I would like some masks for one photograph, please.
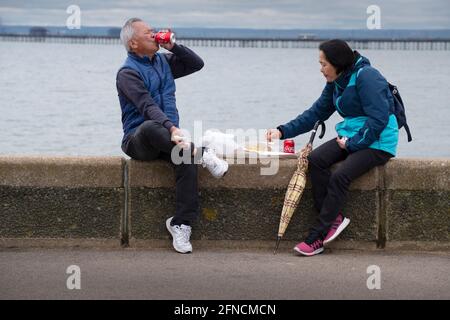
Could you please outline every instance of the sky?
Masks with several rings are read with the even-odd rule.
[[[277,1],[259,0],[111,0],[107,1],[93,0],[0,0],[0,23],[7,25],[19,25],[64,26],[70,14],[65,11],[71,5],[77,5],[81,11],[81,26],[121,26],[129,17],[140,17],[153,26],[182,27],[214,27],[270,29],[366,29],[369,16],[366,9],[371,5],[377,5],[380,9],[381,29],[450,29],[450,0],[281,0]]]

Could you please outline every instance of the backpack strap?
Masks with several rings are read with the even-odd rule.
[[[403,127],[404,127],[407,134],[408,142],[411,142],[412,141],[412,137],[409,127],[407,123],[405,123]]]

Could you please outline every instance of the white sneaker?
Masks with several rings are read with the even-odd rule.
[[[224,176],[228,170],[229,165],[226,161],[218,158],[212,149],[206,148],[205,148],[202,159],[202,166],[207,168],[210,173],[216,178],[220,178]]]
[[[176,251],[181,253],[185,253],[192,252],[192,246],[190,242],[191,231],[191,227],[183,224],[181,226],[175,225],[171,226],[171,222],[174,217],[170,217],[170,218],[166,220],[166,227],[168,231],[169,231],[173,238],[173,246]]]

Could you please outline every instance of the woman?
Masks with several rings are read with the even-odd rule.
[[[351,182],[363,174],[376,166],[383,165],[396,154],[398,139],[398,127],[396,118],[393,112],[394,101],[386,80],[375,68],[371,67],[367,59],[351,49],[345,41],[336,39],[324,42],[319,46],[319,60],[321,71],[327,82],[321,96],[310,108],[288,123],[267,131],[267,140],[291,138],[310,131],[318,120],[325,121],[336,111],[345,119],[336,125],[337,137],[316,148],[309,156],[309,170],[315,207],[320,212],[316,223],[311,229],[306,239],[295,246],[294,250],[304,255],[310,256],[323,252],[323,246],[336,238],[350,222],[341,211]],[[331,174],[330,167],[339,160],[344,162]]]

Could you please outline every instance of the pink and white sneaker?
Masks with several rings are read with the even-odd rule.
[[[320,239],[316,239],[313,243],[309,244],[305,242],[302,242],[296,245],[294,248],[295,251],[306,256],[312,256],[320,253],[324,251],[323,242],[324,241]]]
[[[343,230],[347,227],[350,222],[350,219],[343,217],[342,213],[339,213],[336,219],[333,223],[329,231],[323,242],[324,245],[329,243],[335,239],[336,239]]]

